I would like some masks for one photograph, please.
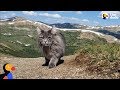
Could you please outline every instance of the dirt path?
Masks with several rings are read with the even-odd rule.
[[[75,66],[74,67],[68,63],[75,57],[73,56],[66,56],[62,58],[65,60],[63,64],[61,64],[54,68],[50,69],[47,68],[49,67],[43,66],[41,65],[44,63],[44,59],[43,57],[37,58],[21,58],[11,57],[7,57],[3,56],[5,57],[0,57],[0,74],[3,73],[2,67],[5,63],[9,63],[13,64],[16,68],[16,69],[17,70],[13,71],[13,75],[15,79],[91,79],[95,78],[96,79],[102,78],[104,77],[100,77],[95,75],[88,75],[84,70],[84,68],[82,68]]]

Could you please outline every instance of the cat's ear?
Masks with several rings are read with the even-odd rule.
[[[55,25],[54,24],[51,30],[48,31],[53,34],[54,34],[58,33],[57,32]]]
[[[44,33],[44,30],[41,30],[38,26],[37,29],[37,33],[39,34]]]

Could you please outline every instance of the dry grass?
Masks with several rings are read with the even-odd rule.
[[[44,63],[44,59],[42,57],[38,58],[23,58],[9,57],[3,56],[5,57],[0,57],[0,74],[3,73],[2,67],[5,63],[9,63],[13,64],[16,68],[16,70],[12,72],[13,74],[14,79],[91,79],[95,78],[95,79],[99,78],[103,78],[104,77],[100,77],[96,75],[90,75],[86,73],[84,69],[86,68],[82,67],[74,66],[71,65],[71,61],[74,60],[75,56],[74,55],[72,56],[65,56],[63,59],[66,61],[62,64],[57,66],[57,67],[50,69],[47,68],[49,67],[43,67],[42,64]]]
[[[120,60],[116,60],[111,62],[112,61],[106,60],[97,60],[95,59],[90,57],[90,56],[83,53],[81,53],[77,55],[75,59],[68,63],[72,63],[69,65],[80,67],[84,67],[85,68],[84,71],[88,73],[90,75],[95,75],[96,74],[98,76],[114,79],[120,79]]]

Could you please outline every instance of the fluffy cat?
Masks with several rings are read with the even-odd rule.
[[[51,29],[43,29],[45,30],[38,28],[40,27],[37,27],[38,35],[38,41],[39,45],[42,50],[43,54],[45,58],[45,63],[41,66],[48,66],[50,68],[56,67],[56,65],[60,62],[62,61],[62,64],[63,62],[61,59],[62,56],[63,58],[65,51],[65,41],[64,37],[59,30],[56,29],[54,25]]]

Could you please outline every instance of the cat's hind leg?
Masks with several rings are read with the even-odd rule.
[[[64,61],[64,60],[60,58],[58,62],[57,61],[57,66],[65,62]]]
[[[45,63],[41,66],[48,66],[49,64],[50,59],[49,61],[49,59],[45,58]]]

